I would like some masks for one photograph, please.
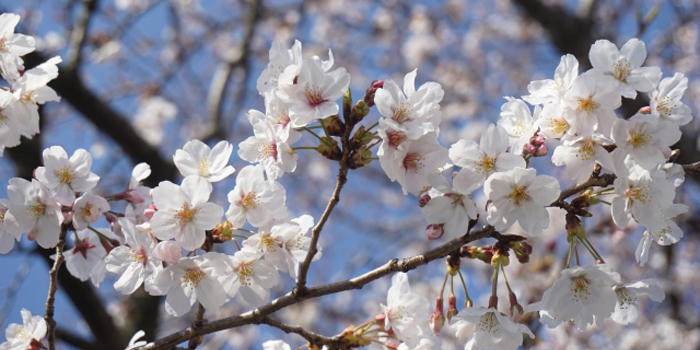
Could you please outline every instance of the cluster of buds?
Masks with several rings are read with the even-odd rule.
[[[468,246],[463,246],[460,250],[460,256],[464,258],[473,259],[478,259],[486,263],[491,264],[493,256],[493,246],[487,245],[482,247]]]
[[[541,136],[536,134],[530,138],[529,142],[524,145],[522,152],[523,156],[536,157],[541,157],[547,155],[548,150],[545,144],[544,145],[545,139]]]
[[[524,241],[520,241],[518,242],[511,242],[510,246],[519,262],[522,264],[529,262],[529,257],[533,251],[533,247],[528,243]]]
[[[443,311],[443,299],[441,294],[436,300],[436,305],[435,310],[430,316],[429,321],[430,327],[434,335],[440,335],[445,322],[445,317]]]

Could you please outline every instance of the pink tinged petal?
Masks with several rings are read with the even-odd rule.
[[[176,235],[175,239],[180,246],[185,249],[192,251],[198,249],[203,244],[206,237],[205,230],[196,228],[194,224],[190,223],[181,228],[180,233]]]
[[[124,272],[119,279],[115,282],[114,287],[115,289],[125,295],[132,294],[142,283],[144,279],[144,269],[142,264],[135,263],[131,263]]]
[[[221,220],[224,214],[224,209],[220,206],[213,203],[204,203],[196,208],[196,212],[194,216],[193,221],[194,226],[200,229],[207,230],[212,229],[221,222]]]
[[[212,190],[209,182],[203,178],[199,176],[187,176],[182,183],[181,188],[186,195],[189,199],[188,203],[192,206],[198,206],[202,204],[207,202],[210,196]]]
[[[530,182],[528,189],[529,196],[534,202],[543,206],[548,205],[558,199],[560,192],[560,186],[558,181],[554,177],[546,175],[540,175]]]
[[[618,60],[620,53],[616,45],[605,39],[601,39],[596,41],[591,47],[589,54],[589,59],[593,68],[605,71],[610,71],[613,64]]]
[[[173,241],[167,240],[158,243],[151,253],[153,258],[175,265],[182,257],[182,252],[181,248],[177,243]]]
[[[639,40],[635,38],[631,38],[627,43],[626,42],[620,50],[620,54],[626,57],[630,64],[632,68],[641,67],[645,59],[647,54],[644,42]]]
[[[180,317],[190,311],[196,300],[196,292],[188,286],[183,286],[176,282],[169,290],[167,294],[165,304],[167,312],[177,317]]]
[[[227,299],[226,292],[219,281],[215,277],[207,276],[202,278],[196,288],[198,301],[201,302],[204,307],[209,310],[215,310],[222,306]]]

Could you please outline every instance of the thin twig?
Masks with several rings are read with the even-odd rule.
[[[78,18],[71,32],[66,69],[70,70],[74,70],[78,68],[81,62],[82,57],[81,52],[87,36],[89,23],[93,13],[97,6],[97,0],[83,0],[81,9],[78,15]]]
[[[54,319],[55,305],[54,307],[55,299],[55,294],[57,290],[58,282],[58,272],[60,267],[64,260],[63,251],[65,244],[65,240],[67,232],[67,228],[63,225],[61,225],[58,242],[56,246],[56,255],[54,264],[51,270],[49,271],[50,279],[48,295],[46,303],[46,313],[44,318],[47,323],[47,341],[49,350],[55,350],[56,336],[55,332],[56,324]]]

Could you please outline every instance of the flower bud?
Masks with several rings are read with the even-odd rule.
[[[383,88],[384,82],[379,80],[374,80],[366,91],[363,99],[365,103],[366,103],[368,107],[371,107],[375,105],[374,98],[377,90],[381,88]]]
[[[233,228],[232,224],[228,221],[224,221],[215,227],[212,231],[212,237],[217,243],[229,241],[233,238],[232,233],[233,235]]]
[[[436,307],[434,313],[430,315],[429,321],[430,327],[433,332],[433,334],[437,336],[441,334],[442,328],[445,322],[445,317],[443,313],[443,300],[442,296],[439,296],[436,301]]]
[[[515,242],[511,244],[511,248],[515,253],[516,257],[521,264],[525,264],[529,261],[529,257],[532,252],[533,248],[529,243],[522,241],[520,242]]]
[[[351,169],[357,169],[369,164],[372,160],[372,152],[366,147],[364,146],[359,149],[352,151],[349,157],[348,162],[348,167]]]
[[[538,147],[544,144],[545,140],[542,136],[537,135],[530,137],[529,143],[536,147]]]
[[[337,114],[335,114],[322,119],[323,124],[326,130],[330,136],[337,136],[339,137],[344,135],[345,125]]]
[[[357,149],[363,146],[367,145],[373,140],[377,138],[372,132],[367,131],[364,125],[361,125],[350,140],[350,145],[351,149]]]
[[[651,114],[652,111],[650,106],[645,106],[641,108],[640,108],[638,112],[640,114]]]
[[[348,88],[346,92],[343,97],[342,104],[343,102],[343,114],[344,118],[348,118],[351,112],[352,106],[352,97],[351,90],[348,86]]]
[[[448,307],[446,312],[446,316],[448,323],[450,323],[453,316],[454,316],[459,313],[456,307],[456,298],[454,294],[452,293],[451,292],[448,298]]]
[[[426,230],[426,234],[429,240],[435,240],[441,238],[444,233],[444,224],[432,224],[427,226]]]
[[[528,143],[523,146],[523,152],[522,150],[523,155],[528,155],[535,156],[533,155],[537,152],[537,148],[533,145]]]
[[[548,149],[544,144],[538,147],[536,152],[534,155],[534,157],[541,157],[547,155]]]
[[[157,210],[155,204],[151,204],[148,208],[144,210],[144,215],[147,219],[151,220],[153,216]]]
[[[351,117],[348,121],[349,125],[354,125],[360,122],[370,111],[370,106],[363,100],[359,100],[353,108],[351,113]]]
[[[428,204],[428,203],[431,199],[431,196],[427,194],[425,194],[419,198],[419,205],[421,208]]]
[[[339,161],[342,157],[342,152],[340,149],[336,140],[330,137],[324,137],[323,140],[316,149],[320,154],[329,159]]]

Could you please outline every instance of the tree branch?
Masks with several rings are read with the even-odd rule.
[[[75,71],[80,65],[82,58],[81,52],[87,36],[89,23],[93,13],[97,6],[97,0],[82,0],[82,6],[76,22],[71,32],[70,41],[68,51],[68,57],[66,61],[66,70]]]
[[[73,333],[66,330],[66,329],[57,327],[55,331],[56,337],[61,341],[75,348],[86,350],[99,350],[100,348],[96,345],[85,339],[80,337]]]
[[[308,341],[310,345],[335,345],[334,349],[339,347],[341,344],[337,344],[337,339],[320,335],[306,330],[300,326],[293,326],[285,324],[268,316],[267,316],[262,319],[260,323],[266,324],[273,327],[277,328],[283,331],[288,334],[293,333],[297,334],[303,337]]]
[[[47,336],[48,350],[55,350],[56,336],[55,332],[56,322],[54,319],[55,305],[54,307],[55,300],[55,296],[58,286],[58,272],[64,260],[63,251],[67,230],[66,225],[61,225],[58,241],[55,250],[56,254],[55,261],[52,268],[49,272],[50,278],[48,294],[46,305],[46,312],[44,318],[47,324]]]

